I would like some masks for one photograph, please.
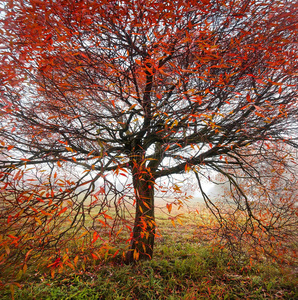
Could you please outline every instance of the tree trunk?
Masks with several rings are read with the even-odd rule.
[[[137,169],[139,170],[133,170],[133,182],[135,191],[136,203],[136,211],[133,231],[132,234],[130,247],[126,255],[126,263],[130,263],[134,262],[138,260],[149,260],[152,258],[153,252],[155,233],[156,223],[155,225],[154,208],[154,179],[148,171],[142,168]]]

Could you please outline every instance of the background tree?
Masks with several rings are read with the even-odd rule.
[[[246,159],[264,150],[265,141],[270,146],[277,142],[297,146],[293,134],[297,125],[297,91],[296,87],[297,63],[297,6],[286,1],[228,1],[131,1],[32,1],[3,2],[5,15],[2,19],[1,62],[2,92],[2,126],[1,133],[3,152],[7,156],[1,162],[3,188],[6,192],[3,199],[12,199],[6,191],[15,191],[20,214],[9,215],[11,219],[23,218],[25,227],[29,219],[45,231],[40,241],[57,244],[62,235],[49,237],[47,227],[54,219],[56,228],[59,217],[74,214],[71,226],[78,228],[85,226],[85,215],[88,208],[98,205],[97,219],[102,216],[105,225],[113,217],[115,222],[108,226],[112,232],[117,228],[130,228],[125,212],[129,204],[123,195],[133,192],[132,202],[135,208],[133,228],[129,239],[130,245],[126,255],[126,262],[152,258],[156,226],[154,215],[154,191],[158,189],[157,179],[187,172],[195,172],[202,192],[201,171],[204,167],[224,174],[235,186],[235,167],[245,172]],[[25,169],[39,164],[46,167],[47,183],[34,181],[34,188],[12,186],[23,179],[26,183]],[[86,172],[74,180],[60,182],[56,168],[71,164],[78,166]],[[117,191],[107,176],[110,172],[119,176],[132,178],[119,197],[109,198],[108,193]],[[251,221],[266,229],[261,217],[255,215],[243,189],[239,188],[237,195],[245,200],[241,208]],[[215,214],[220,214],[219,208],[209,199],[205,197],[206,202]],[[115,217],[107,216],[105,206],[115,205]],[[94,231],[92,243],[100,236],[101,231]],[[252,180],[258,179],[254,173],[245,173]],[[40,204],[36,207],[27,205],[33,200]],[[98,188],[96,181],[104,182],[104,188]],[[67,209],[65,202],[69,201],[71,209]],[[174,185],[176,192],[180,188]],[[39,222],[35,219],[39,213]]]

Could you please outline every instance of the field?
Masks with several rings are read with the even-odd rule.
[[[201,222],[194,208],[177,210],[177,207],[173,207],[172,215],[183,213],[174,224],[166,213],[162,211],[157,211],[157,221],[160,236],[156,239],[155,254],[151,261],[140,262],[134,265],[125,265],[117,258],[109,258],[104,261],[96,260],[88,262],[83,266],[78,265],[76,269],[65,268],[53,277],[46,271],[37,270],[33,263],[19,280],[17,285],[7,286],[0,291],[0,298],[4,300],[13,298],[22,300],[31,299],[87,299],[187,299],[298,299],[297,280],[297,265],[277,264],[269,259],[251,260],[249,254],[235,257],[230,252],[214,243],[202,235],[199,230]]]

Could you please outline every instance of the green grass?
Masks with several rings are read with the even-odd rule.
[[[16,286],[12,289],[8,286],[0,292],[0,299],[11,299],[13,289],[14,299],[26,300],[33,299],[79,299],[151,299],[286,299],[298,299],[297,280],[297,268],[285,265],[281,266],[267,260],[251,263],[248,257],[236,260],[224,249],[214,246],[194,235],[197,224],[193,216],[180,217],[183,225],[176,224],[175,229],[164,213],[157,218],[162,237],[157,238],[154,258],[150,261],[140,262],[135,265],[124,265],[118,260],[111,259],[105,262],[94,261],[87,263],[84,270],[78,266],[75,270],[65,268],[60,274],[56,274],[53,279],[48,272],[34,271],[34,265],[19,279],[20,289]]]

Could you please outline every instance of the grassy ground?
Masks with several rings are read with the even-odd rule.
[[[157,219],[162,237],[157,238],[154,257],[151,261],[141,262],[135,265],[124,265],[118,261],[112,260],[104,262],[94,261],[85,267],[84,271],[79,267],[75,270],[70,269],[66,270],[52,278],[48,273],[37,272],[31,267],[19,281],[21,288],[7,286],[4,290],[0,291],[0,299],[11,299],[13,294],[15,299],[25,300],[30,299],[79,299],[165,299],[298,299],[297,280],[297,269],[293,266],[279,266],[270,261],[262,261],[251,263],[248,256],[234,260],[226,250],[213,246],[202,237],[196,234],[198,223],[194,214],[190,215],[184,215],[180,219],[183,225],[176,221],[175,228],[165,213],[159,213]]]

